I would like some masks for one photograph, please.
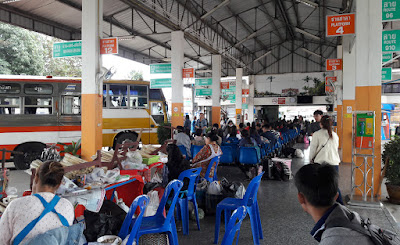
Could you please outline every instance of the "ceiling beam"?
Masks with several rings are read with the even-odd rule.
[[[267,8],[266,9],[264,2],[263,4],[263,0],[258,0],[259,5],[260,4],[262,12],[263,12],[270,21],[272,21],[272,23],[274,27],[276,33],[281,42],[284,42],[284,39],[279,31],[279,28],[278,30],[277,26],[274,21],[277,20],[270,14],[269,13],[269,12]]]
[[[293,40],[295,37],[295,33],[293,29],[293,25],[292,25],[290,20],[287,14],[287,12],[283,3],[282,0],[275,0],[275,4],[276,6],[280,12],[282,17],[283,17],[285,25],[286,25],[287,30],[292,38]]]

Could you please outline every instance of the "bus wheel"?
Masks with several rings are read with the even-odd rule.
[[[16,151],[23,152],[23,154],[15,154],[13,158],[15,167],[19,170],[25,170],[30,168],[30,166],[31,162],[37,159],[40,159],[41,155],[42,152],[45,147],[45,145],[41,143],[35,142],[33,143],[26,143],[19,146],[14,150]]]
[[[127,133],[123,133],[117,136],[114,142],[113,148],[115,151],[115,149],[118,144],[122,144],[125,140],[129,140],[133,142],[136,142],[138,135],[134,133],[130,133],[131,132]]]

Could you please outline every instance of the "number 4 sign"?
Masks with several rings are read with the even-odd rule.
[[[332,15],[325,17],[327,18],[326,25],[326,35],[327,37],[334,36],[340,36],[352,34],[355,34],[355,14],[343,14],[339,15]]]
[[[118,39],[116,38],[107,38],[105,39],[101,39],[100,42],[100,54],[118,54]]]

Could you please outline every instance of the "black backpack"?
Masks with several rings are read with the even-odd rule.
[[[348,209],[346,213],[349,219],[340,219],[332,220],[327,228],[342,227],[350,229],[356,231],[369,237],[375,245],[400,245],[400,240],[396,233],[392,232],[393,231],[386,230],[378,226],[371,224],[369,219],[364,220],[362,217],[360,223],[354,223],[351,221],[355,218],[355,214]]]

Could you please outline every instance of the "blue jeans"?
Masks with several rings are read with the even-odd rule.
[[[338,197],[336,201],[337,202],[343,205],[344,205],[340,189],[338,189],[339,196]],[[337,165],[335,166],[334,166],[338,174],[339,174],[339,166]]]

